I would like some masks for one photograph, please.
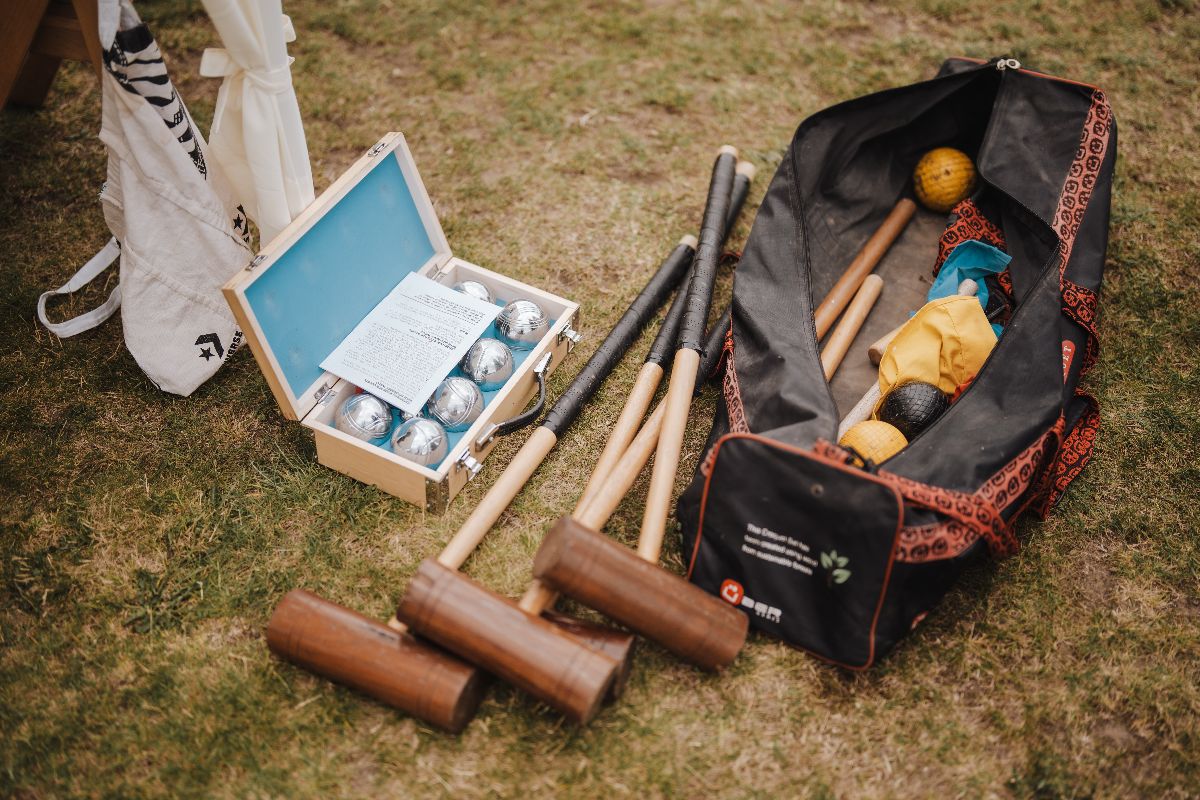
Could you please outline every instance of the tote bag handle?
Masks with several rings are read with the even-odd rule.
[[[110,317],[119,309],[121,302],[121,289],[119,283],[113,290],[105,301],[97,307],[62,322],[52,322],[47,318],[46,305],[51,296],[70,295],[80,290],[115,262],[120,254],[120,245],[115,236],[63,285],[57,289],[43,293],[39,298],[37,306],[38,319],[47,329],[61,338],[67,338],[95,328]]]

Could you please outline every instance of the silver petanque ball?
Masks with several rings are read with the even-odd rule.
[[[472,381],[461,377],[450,377],[441,382],[434,392],[427,405],[428,412],[433,419],[441,423],[450,432],[458,432],[466,430],[478,418],[484,407],[484,400],[481,389]]]
[[[357,393],[347,398],[336,412],[335,427],[340,431],[363,441],[370,441],[385,436],[391,427],[392,419],[390,408],[386,402],[368,393]]]
[[[518,299],[507,304],[496,319],[495,325],[502,341],[513,349],[526,350],[533,348],[541,339],[549,329],[549,321],[541,308],[535,302],[525,299]]]
[[[453,287],[455,291],[475,297],[486,302],[494,304],[495,299],[489,288],[481,282],[472,280],[466,280],[458,283]]]
[[[500,388],[514,372],[514,361],[512,353],[508,346],[498,340],[484,337],[475,342],[463,357],[460,365],[464,373],[484,391],[488,391]]]
[[[415,417],[398,425],[390,439],[391,450],[397,455],[405,459],[423,466],[433,466],[444,459],[448,450],[448,437],[443,427],[435,421],[419,417]]]

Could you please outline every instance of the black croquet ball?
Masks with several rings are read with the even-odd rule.
[[[895,426],[909,442],[936,420],[943,413],[949,408],[950,403],[946,394],[933,384],[921,381],[909,381],[894,387],[885,397],[878,410],[876,418]]]

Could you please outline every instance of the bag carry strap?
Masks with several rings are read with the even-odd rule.
[[[61,338],[67,338],[92,329],[104,322],[120,308],[121,300],[121,288],[119,284],[114,288],[106,300],[99,306],[62,322],[54,323],[47,318],[46,307],[48,299],[54,296],[69,295],[80,290],[103,272],[117,260],[120,254],[120,245],[115,236],[64,284],[57,289],[43,293],[39,298],[37,306],[38,319],[47,329]]]
[[[1001,559],[1016,554],[1021,545],[1002,512],[1024,497],[1026,501],[1010,515],[1014,521],[1029,503],[1039,499],[1046,488],[1044,482],[1061,442],[1063,424],[1061,417],[1057,423],[1002,468],[973,493],[962,492],[913,480],[883,469],[876,471],[876,477],[892,485],[908,503],[940,514],[947,521],[941,526],[929,526],[922,531],[936,536],[942,526],[953,531],[957,546],[953,548],[927,548],[930,552],[918,559],[903,558],[905,561],[931,558],[952,557],[977,540],[984,539],[993,558]],[[818,440],[812,448],[816,454],[848,463],[849,454],[846,450],[825,440]]]

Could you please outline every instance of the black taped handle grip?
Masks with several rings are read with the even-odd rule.
[[[709,311],[725,227],[725,222],[730,206],[734,175],[736,166],[736,154],[724,150],[717,158],[714,165],[700,233],[699,242],[693,264],[694,274],[688,288],[678,347],[701,351],[703,347],[703,337]]]
[[[713,378],[720,364],[724,349],[726,337],[730,329],[731,321],[731,305],[726,307],[721,316],[710,330],[705,343],[705,349],[697,373],[697,383],[695,391],[699,393],[705,383]]]
[[[752,175],[739,170],[735,176],[730,199],[730,205],[726,220],[726,225],[722,239],[722,249],[728,239],[736,222],[740,215],[748,196]]]
[[[679,283],[692,260],[695,251],[682,241],[662,263],[654,275],[606,337],[586,364],[547,414],[541,425],[560,437],[575,419],[585,403],[589,400],[636,340],[649,319],[655,314],[673,288]]]
[[[686,301],[687,289],[690,285],[694,271],[689,269],[688,274],[676,295],[650,348],[646,357],[646,362],[665,366],[671,361],[677,345]],[[729,211],[720,247],[723,249],[747,198],[752,176],[739,171],[735,176]]]

